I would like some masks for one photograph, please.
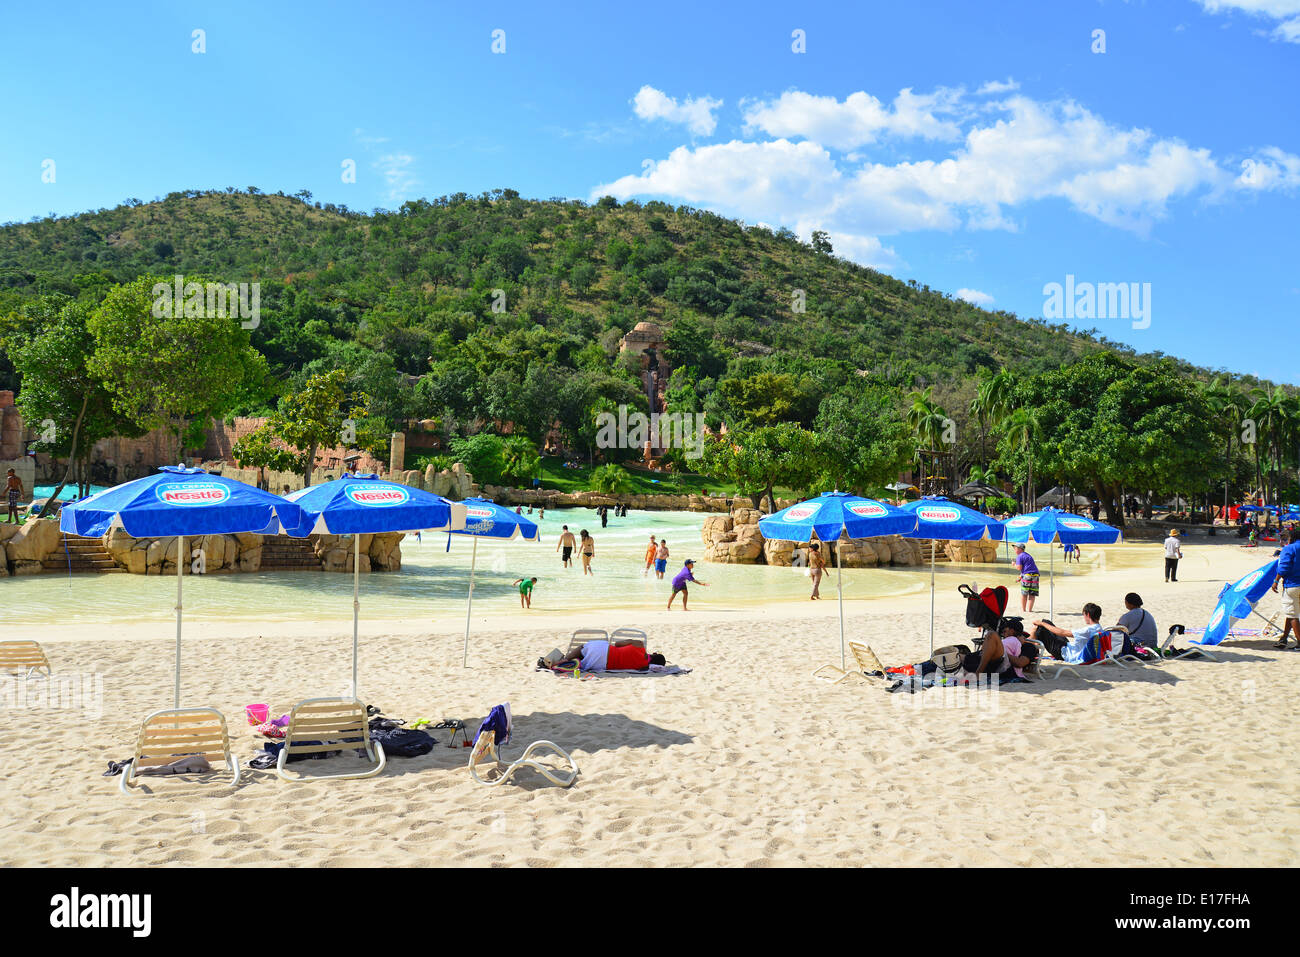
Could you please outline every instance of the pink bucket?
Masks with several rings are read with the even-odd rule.
[[[269,714],[269,705],[264,703],[246,705],[245,710],[249,724],[255,726],[259,725],[267,721]]]

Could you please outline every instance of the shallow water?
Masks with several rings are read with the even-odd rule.
[[[707,588],[691,587],[690,601],[697,608],[743,608],[754,604],[807,599],[811,585],[803,569],[747,565],[718,565],[702,562],[701,512],[631,512],[627,518],[611,518],[603,530],[593,509],[552,510],[542,521],[542,542],[479,540],[475,577],[474,609],[484,614],[507,613],[519,608],[514,578],[537,575],[533,609],[552,611],[664,607],[671,590],[670,580],[686,558],[697,558],[696,576],[709,584]],[[101,622],[105,620],[166,621],[174,617],[175,579],[133,575],[46,575],[0,579],[1,620],[6,624]],[[352,575],[275,571],[262,573],[186,576],[184,602],[186,620],[297,621],[351,617]],[[409,536],[403,544],[403,567],[399,573],[361,576],[361,614],[365,620],[398,620],[464,613],[473,539],[453,535],[449,553],[446,533]],[[843,587],[845,598],[874,598],[929,590],[930,568],[845,569]],[[953,595],[960,582],[1013,585],[1015,575],[1003,552],[998,565],[937,565],[935,580],[939,595]],[[571,569],[563,569],[555,546],[564,523],[575,533],[586,527],[597,542],[592,575],[584,577],[577,556]],[[1057,560],[1056,575],[1085,573],[1095,567],[1136,567],[1150,556],[1129,556],[1127,547],[1084,550],[1083,563],[1066,570]],[[664,580],[642,575],[649,534],[667,538],[671,554]],[[1046,596],[1048,564],[1047,546],[1030,546],[1041,567]],[[821,586],[824,599],[835,600],[835,570],[830,568]]]

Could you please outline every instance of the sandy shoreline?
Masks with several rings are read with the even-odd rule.
[[[1300,656],[1248,638],[1225,644],[1222,662],[1186,661],[1006,689],[984,709],[945,707],[938,697],[899,697],[855,682],[833,687],[810,679],[813,668],[839,659],[835,601],[712,608],[703,589],[692,612],[477,615],[469,669],[460,666],[464,616],[425,622],[362,622],[361,697],[399,718],[459,716],[474,728],[492,705],[508,699],[516,715],[516,737],[506,756],[541,737],[571,749],[583,772],[573,789],[559,790],[534,777],[493,790],[474,785],[463,768],[468,752],[439,746],[424,758],[394,759],[378,779],[288,785],[267,772],[247,772],[241,787],[168,780],[125,799],[102,773],[108,761],[127,757],[140,718],[171,703],[172,627],[123,623],[40,633],[59,672],[102,675],[103,716],[68,709],[2,710],[0,859],[11,864],[96,865],[745,865],[928,864],[1289,865],[1300,851],[1300,773],[1281,740],[1300,717]],[[241,706],[266,700],[278,714],[303,697],[344,692],[350,672],[350,619],[323,615],[320,621],[275,625],[197,623],[186,627],[184,703],[217,705],[227,717],[241,762],[254,751]],[[1154,557],[1150,569],[1108,570],[1057,582],[1057,620],[1068,624],[1083,601],[1096,599],[1112,622],[1124,591],[1139,590],[1159,623],[1204,624],[1222,582],[1264,562],[1268,555],[1225,545],[1191,549],[1178,585],[1164,585]],[[577,681],[532,671],[532,661],[586,624],[643,626],[672,661],[694,669],[687,677]],[[866,640],[888,665],[918,661],[927,654],[929,595],[845,602],[848,637]],[[939,641],[966,640],[962,607],[950,586],[939,593]]]

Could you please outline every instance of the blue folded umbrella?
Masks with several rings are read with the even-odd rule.
[[[1277,576],[1278,559],[1275,559],[1223,588],[1200,643],[1207,645],[1217,645],[1228,637],[1232,627],[1236,622],[1249,616],[1258,602],[1270,589]]]

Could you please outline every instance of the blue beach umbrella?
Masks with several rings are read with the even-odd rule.
[[[1025,543],[1031,541],[1041,544],[1050,544],[1057,542],[1064,544],[1114,544],[1122,540],[1122,530],[1087,517],[1049,507],[1043,510],[1013,517],[1005,523],[1005,536],[1008,541]],[[1049,550],[1049,566],[1050,584],[1049,615],[1054,615],[1054,552]]]
[[[354,547],[354,622],[352,696],[357,697],[359,629],[359,535],[364,534],[434,530],[451,530],[464,526],[465,506],[428,492],[384,480],[373,474],[355,474],[297,491],[287,498],[302,510],[300,520],[292,526],[284,525],[286,533],[299,538],[314,534],[352,534]]]
[[[121,527],[129,536],[140,538],[177,536],[177,580],[175,676],[175,707],[180,708],[180,693],[183,574],[186,536],[259,532],[278,523],[296,525],[302,520],[299,507],[285,499],[235,480],[193,469],[168,466],[153,474],[104,490],[62,508],[60,515],[60,530],[67,533],[98,538],[114,527]]]
[[[1227,638],[1233,625],[1239,620],[1246,618],[1255,611],[1255,605],[1270,589],[1277,576],[1278,559],[1273,560],[1233,583],[1224,586],[1220,593],[1218,602],[1206,627],[1201,643],[1207,645],[1217,645]]]
[[[918,525],[914,531],[903,533],[904,537],[935,540],[964,541],[986,540],[1001,541],[1004,536],[1004,525],[992,517],[948,500],[941,496],[928,496],[903,504],[899,510],[916,515]],[[931,552],[931,595],[930,640],[931,654],[934,648],[935,592],[935,563],[933,546]]]
[[[463,659],[463,667],[467,667],[467,662],[478,538],[488,538],[500,540],[513,540],[517,538],[534,542],[539,540],[540,535],[537,523],[509,509],[484,498],[465,499],[466,521],[463,528],[453,530],[454,534],[471,536],[474,540],[468,594]],[[447,549],[450,549],[451,538],[449,534]]]
[[[811,541],[813,534],[822,542],[833,543],[846,533],[851,539],[909,533],[917,527],[917,516],[896,507],[870,499],[835,491],[823,493],[816,498],[790,506],[760,520],[759,527],[764,537],[805,543]],[[842,598],[842,566],[837,556],[837,591],[842,668],[845,664],[844,616]]]

